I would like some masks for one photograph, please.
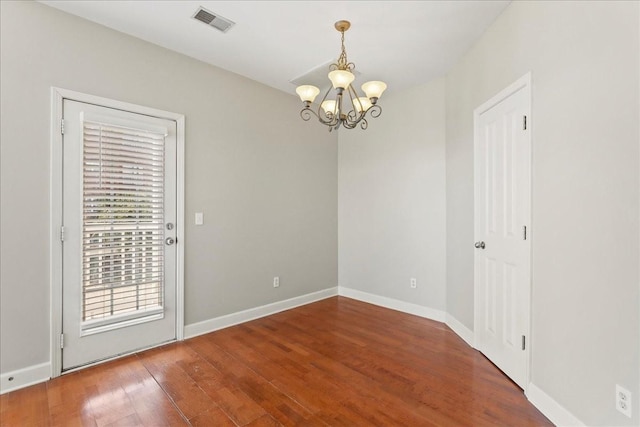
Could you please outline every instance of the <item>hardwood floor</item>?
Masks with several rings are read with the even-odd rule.
[[[443,324],[341,297],[335,297],[254,321],[148,351],[63,376],[44,383],[3,395],[0,399],[0,425],[5,426],[242,426],[546,426],[552,424],[527,401],[521,390],[480,354],[471,348]]]

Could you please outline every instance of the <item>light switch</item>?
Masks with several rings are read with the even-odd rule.
[[[203,213],[201,212],[196,212],[195,215],[195,225],[203,225]]]

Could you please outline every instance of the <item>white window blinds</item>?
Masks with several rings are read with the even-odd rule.
[[[94,324],[104,324],[111,320],[142,317],[163,307],[164,272],[164,134],[88,121],[83,122],[83,230],[82,253],[83,268],[82,299],[82,321]]]

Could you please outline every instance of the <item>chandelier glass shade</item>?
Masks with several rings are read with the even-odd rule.
[[[296,91],[303,103],[303,108],[300,113],[303,120],[308,121],[313,115],[331,131],[342,126],[348,129],[352,129],[359,125],[363,129],[368,128],[367,115],[376,118],[380,116],[382,109],[377,103],[379,98],[387,87],[385,83],[380,81],[368,81],[360,87],[366,96],[359,95],[353,87],[355,65],[347,60],[346,50],[344,44],[344,32],[350,28],[349,21],[342,20],[335,23],[335,27],[341,34],[341,53],[336,63],[330,65],[328,77],[332,85],[325,94],[316,110],[312,109],[312,105],[320,91],[317,87],[310,85],[297,86]],[[329,96],[335,91],[335,98]]]

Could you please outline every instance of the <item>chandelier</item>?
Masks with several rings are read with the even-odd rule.
[[[353,87],[355,65],[347,61],[347,55],[344,43],[344,34],[350,27],[350,21],[342,20],[335,23],[335,29],[341,33],[341,53],[336,63],[330,65],[328,77],[332,84],[325,94],[316,112],[310,107],[321,90],[311,85],[301,85],[296,88],[296,92],[300,97],[304,106],[300,113],[303,120],[308,121],[313,115],[324,125],[328,126],[330,131],[342,126],[348,129],[353,129],[359,124],[362,129],[366,129],[368,125],[366,117],[367,113],[374,118],[379,117],[382,111],[377,102],[383,92],[387,87],[385,83],[380,81],[369,81],[360,86],[366,96],[359,96]],[[335,98],[328,98],[333,89],[335,89]]]

